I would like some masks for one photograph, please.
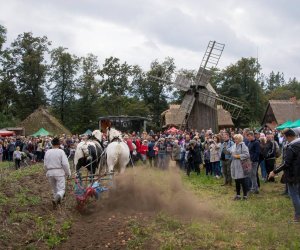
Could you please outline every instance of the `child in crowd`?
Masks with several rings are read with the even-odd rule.
[[[20,150],[20,148],[21,147],[17,146],[15,151],[13,153],[13,159],[15,162],[15,166],[16,170],[20,168],[20,164],[22,156],[22,154]]]
[[[145,164],[146,163],[148,148],[148,142],[147,140],[143,140],[143,142],[141,146],[140,147],[141,158],[143,163]]]

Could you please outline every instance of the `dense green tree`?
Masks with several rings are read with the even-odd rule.
[[[236,123],[239,126],[245,127],[251,122],[260,121],[265,108],[265,101],[261,86],[260,85],[260,80],[258,77],[261,69],[255,58],[243,58],[236,63],[229,66],[220,72],[220,76],[216,78],[218,82],[214,84],[218,87],[218,92],[223,95],[234,98],[243,102],[244,104],[244,109]]]
[[[15,62],[15,79],[18,90],[18,101],[17,105],[18,109],[18,116],[22,119],[24,118],[40,106],[46,104],[46,97],[44,89],[46,84],[47,66],[45,59],[45,55],[48,51],[48,47],[50,43],[46,37],[34,37],[32,33],[28,32],[29,33],[24,33],[18,36],[11,46],[12,55]]]
[[[171,94],[170,94],[173,89],[173,85],[171,83],[172,78],[176,67],[173,58],[167,58],[161,63],[157,60],[153,61],[150,66],[150,70],[146,74],[136,72],[136,74],[134,78],[133,85],[135,96],[141,100],[143,100],[148,107],[150,112],[150,117],[152,121],[152,125],[154,129],[159,129],[160,125],[160,116],[162,112],[168,109],[168,99],[171,99]],[[165,79],[167,81],[159,81],[152,78],[152,76]]]
[[[266,79],[266,83],[265,90],[266,93],[269,93],[278,88],[284,85],[285,83],[284,74],[279,72],[276,73],[276,74],[272,71]]]
[[[6,37],[7,31],[5,27],[0,24],[0,53],[1,53],[3,46],[3,45],[6,41]]]
[[[97,127],[97,123],[99,114],[99,108],[97,105],[98,100],[100,96],[100,92],[99,73],[99,69],[98,60],[96,56],[92,54],[88,54],[86,57],[82,58],[80,68],[80,73],[77,90],[78,99],[72,103],[72,111],[68,113],[68,120],[66,121],[71,130],[75,132],[80,133],[84,132],[87,128],[93,129]]]
[[[51,84],[50,88],[51,100],[52,106],[55,112],[59,117],[62,122],[65,122],[65,115],[69,112],[70,104],[74,99],[74,95],[76,94],[76,75],[79,69],[80,59],[74,55],[72,55],[65,50],[62,46],[51,51],[51,60],[50,77],[49,81]]]
[[[130,91],[129,86],[129,77],[131,76],[132,72],[131,68],[133,68],[125,62],[121,64],[119,59],[114,57],[110,57],[106,59],[101,70],[100,71],[100,75],[101,75],[103,79],[101,83],[102,94],[113,97],[119,96],[121,95],[122,96],[126,94]]]
[[[15,125],[16,121],[15,117],[16,115],[16,111],[15,107],[17,90],[14,81],[14,60],[12,59],[11,52],[8,48],[3,50],[3,45],[6,41],[6,29],[0,24],[0,113],[1,119],[0,128],[6,126],[11,126]]]

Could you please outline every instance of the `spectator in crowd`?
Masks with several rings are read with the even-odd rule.
[[[1,140],[0,142],[0,162],[2,162],[3,158],[3,144]]]
[[[3,143],[2,147],[3,145],[3,161],[7,161],[8,159],[8,143],[7,139],[4,139]]]
[[[156,146],[158,150],[158,168],[163,169],[163,170],[167,169],[166,162],[167,146],[164,138],[160,138],[156,144]]]
[[[249,142],[248,147],[250,156],[251,164],[252,162],[252,167],[250,172],[251,186],[250,191],[256,194],[258,194],[259,193],[257,179],[257,174],[259,161],[260,149],[260,145],[259,141],[255,138],[254,132],[250,131],[247,134]]]
[[[181,151],[181,146],[180,148],[179,141],[177,140],[175,140],[173,145],[172,152],[172,160],[174,160],[176,164],[176,166],[180,168]]]
[[[9,161],[13,161],[13,154],[16,148],[15,145],[15,141],[16,140],[12,139],[8,142],[7,151],[8,149],[8,159]]]
[[[295,130],[291,129],[286,129],[282,131],[288,142],[285,155],[285,161],[277,168],[269,173],[269,179],[274,178],[275,175],[284,170],[284,174],[282,179],[288,186],[288,190],[293,203],[294,209],[295,210],[293,222],[300,223],[300,139],[297,134]]]
[[[266,139],[265,134],[261,133],[260,134],[260,140],[259,138],[260,146],[260,150],[259,165],[261,169],[261,173],[262,179],[263,181],[267,181],[267,174],[265,165],[265,161],[264,154],[267,140]]]
[[[206,172],[207,177],[209,174],[212,175],[212,165],[210,161],[210,151],[209,146],[210,145],[206,144],[204,146],[204,161]]]
[[[141,157],[142,162],[145,164],[147,159],[148,147],[148,142],[147,140],[143,140],[140,151]]]
[[[264,155],[266,169],[267,175],[268,177],[270,173],[271,172],[273,171],[275,166],[276,152],[276,146],[274,140],[273,142],[273,137],[272,132],[267,132],[266,139],[267,137],[267,141],[265,146]],[[276,180],[272,177],[266,179],[270,182],[274,182]]]
[[[187,150],[187,165],[186,169],[187,171],[187,175],[190,176],[191,171],[195,171],[196,157],[196,152],[195,148],[197,143],[195,140],[191,140],[189,143]],[[200,170],[199,172],[196,174],[200,174]]]
[[[155,153],[155,148],[154,150],[155,145],[155,141],[153,137],[151,135],[150,140],[148,144],[148,157],[150,165],[152,168],[155,164],[154,163],[156,154]]]
[[[172,157],[172,153],[173,141],[172,142],[173,138],[170,134],[166,139],[166,143],[167,147],[166,152],[167,150],[166,157],[166,165],[168,166]]]
[[[20,169],[20,165],[22,156],[20,149],[20,148],[21,147],[17,146],[15,151],[13,153],[13,159],[15,163],[15,166],[16,170]]]
[[[226,130],[224,133],[223,131],[223,142],[221,145],[221,160],[222,164],[223,174],[225,180],[223,185],[232,185],[231,170],[230,165],[231,167],[231,155],[229,150],[234,144],[235,143],[231,140],[230,139],[229,134]]]
[[[219,138],[220,137],[214,136],[212,140],[211,138],[209,141],[210,155],[210,161],[212,165],[212,170],[213,174],[216,178],[220,178],[221,175],[220,170],[220,150],[221,144]]]
[[[124,140],[129,148],[130,154],[131,159],[133,159],[133,152],[134,148],[132,140],[131,140],[127,134],[126,134],[123,139],[124,139]]]
[[[243,136],[239,134],[234,135],[234,140],[235,144],[230,148],[231,156],[232,154],[231,169],[231,175],[234,180],[235,180],[236,188],[236,195],[233,200],[241,200],[241,194],[240,196],[241,187],[243,190],[243,198],[245,201],[248,197],[247,195],[248,189],[246,184],[244,171],[242,167],[242,163],[241,160],[244,160],[249,158],[250,157],[248,148],[243,141]]]

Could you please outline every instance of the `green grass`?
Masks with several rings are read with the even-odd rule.
[[[300,225],[290,224],[287,222],[293,218],[293,208],[291,200],[281,194],[285,186],[279,183],[261,183],[261,190],[259,195],[250,195],[248,201],[232,201],[235,194],[234,187],[222,186],[223,179],[218,180],[212,177],[203,176],[203,171],[201,177],[194,174],[189,177],[183,175],[184,182],[191,191],[196,193],[199,199],[205,206],[209,206],[211,211],[216,211],[216,217],[209,220],[201,220],[185,221],[176,219],[164,213],[159,213],[153,221],[147,226],[143,225],[134,224],[132,232],[135,237],[129,248],[143,249],[143,244],[150,241],[156,243],[160,249],[271,249],[300,249]],[[145,233],[141,237],[141,232]]]

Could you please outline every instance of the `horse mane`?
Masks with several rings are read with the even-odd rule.
[[[102,142],[102,134],[100,130],[95,130],[92,132],[92,136],[98,140],[100,142]]]
[[[114,128],[110,128],[109,132],[108,130],[109,136],[109,140],[111,141],[116,138],[120,138],[118,139],[122,140],[122,133],[118,130],[117,130]]]

